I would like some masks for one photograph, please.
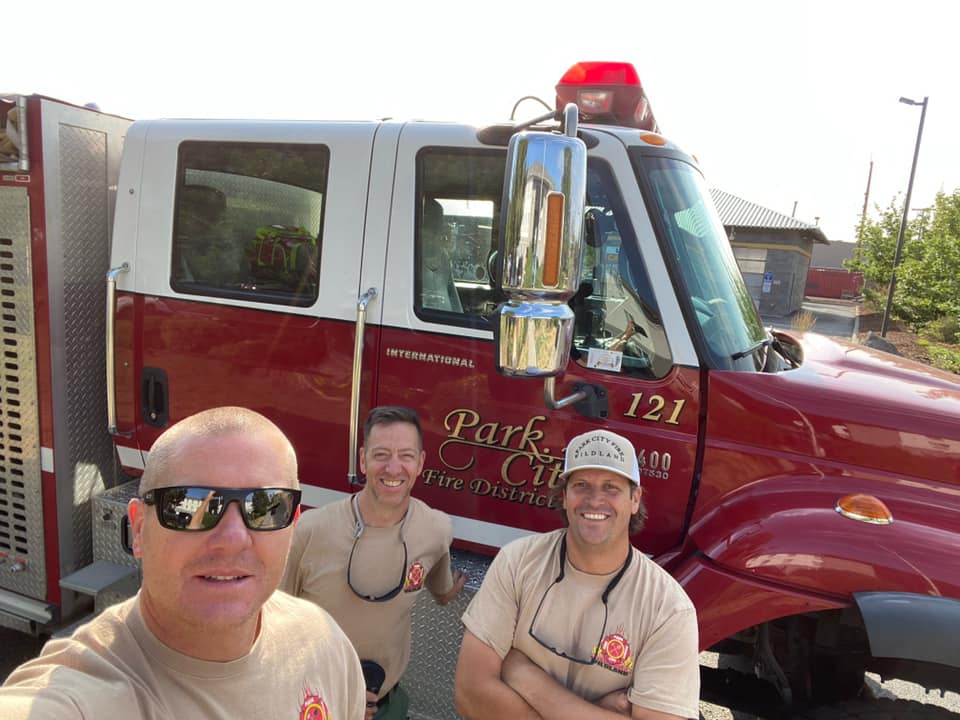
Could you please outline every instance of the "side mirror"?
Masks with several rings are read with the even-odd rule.
[[[574,317],[567,303],[578,289],[586,189],[586,146],[577,136],[577,106],[569,104],[564,112],[564,134],[528,131],[515,134],[509,142],[503,203],[503,222],[497,259],[499,284],[507,299],[500,307],[496,336],[496,368],[503,375],[536,378],[551,378],[563,372],[569,359]]]

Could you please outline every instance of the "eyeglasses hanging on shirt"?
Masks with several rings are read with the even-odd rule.
[[[347,583],[351,591],[363,600],[370,602],[386,602],[397,596],[403,589],[406,583],[408,554],[404,536],[405,527],[409,516],[409,510],[405,514],[401,524],[399,533],[403,549],[403,562],[398,584],[385,594],[379,595],[365,593],[358,590],[354,585],[352,579],[352,568],[355,554],[361,537],[365,529],[358,505],[358,494],[353,494],[351,502],[355,521],[354,534],[354,540],[347,566]]]
[[[602,620],[596,642],[585,644],[576,642],[575,633],[583,627],[587,637],[594,637],[586,631],[597,624],[589,620],[578,622],[573,625],[554,622],[555,627],[562,626],[563,642],[546,640],[549,635],[547,625],[553,613],[548,609],[541,621],[541,612],[554,601],[548,602],[548,595],[559,595],[555,590],[565,577],[566,551],[566,536],[564,532],[558,544],[559,572],[556,578],[545,590],[529,627],[528,634],[540,645],[554,654],[573,662],[585,665],[594,665],[597,661],[597,655],[605,636],[608,616],[608,600],[611,593],[621,580],[629,567],[633,554],[633,548],[629,549],[625,562],[604,589],[601,596]],[[562,598],[554,598],[558,609],[563,605]],[[562,643],[566,649],[557,648]],[[600,617],[599,607],[596,615]]]

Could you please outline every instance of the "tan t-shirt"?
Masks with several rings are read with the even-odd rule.
[[[405,671],[410,656],[412,608],[424,585],[435,595],[446,594],[452,586],[449,551],[452,535],[451,521],[446,514],[431,508],[417,498],[411,498],[405,523],[386,528],[365,526],[354,549],[356,523],[350,497],[303,513],[297,525],[281,589],[316,603],[328,611],[351,639],[361,659],[375,661],[384,668],[386,676],[380,691],[381,697],[393,687]],[[403,589],[391,599],[381,602],[371,602],[358,597],[346,582],[349,563],[351,583],[358,592],[375,597],[384,596],[403,582]],[[403,547],[406,542],[406,563]]]
[[[248,655],[230,662],[203,661],[183,655],[162,644],[144,624],[137,597],[110,608],[68,638],[52,640],[45,645],[41,655],[16,669],[0,689],[0,716],[5,720],[60,718],[100,720],[111,718],[161,720],[199,718],[206,720],[247,718],[296,719],[307,717],[359,720],[365,715],[365,693],[358,659],[349,641],[328,614],[313,605],[277,592],[263,606],[260,632]]]
[[[665,571],[635,548],[627,571],[609,594],[606,619],[601,596],[617,573],[597,576],[581,572],[566,561],[563,580],[555,584],[560,569],[559,552],[565,530],[521,538],[503,547],[490,566],[481,587],[462,617],[465,628],[504,658],[511,648],[519,649],[560,684],[591,703],[612,691],[627,689],[630,702],[644,708],[687,718],[698,718],[699,704],[698,628],[694,606],[678,583]],[[568,657],[588,661],[595,656],[598,662],[588,665],[561,657],[545,645]]]

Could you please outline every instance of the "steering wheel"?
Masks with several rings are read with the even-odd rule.
[[[706,316],[708,320],[714,316],[715,312],[714,308],[710,306],[710,304],[702,298],[698,296],[691,296],[691,301],[697,311]]]
[[[726,305],[726,301],[722,298],[715,298],[709,301],[697,296],[691,296],[691,301],[698,314],[702,314],[704,319],[698,319],[708,345],[715,350],[720,350],[724,345],[723,328],[717,313],[719,307]]]
[[[497,264],[498,250],[493,249],[487,259],[487,271],[489,280],[491,286],[496,285],[499,279],[497,277],[495,272],[497,268]]]

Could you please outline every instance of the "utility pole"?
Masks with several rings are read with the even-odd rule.
[[[864,201],[856,246],[856,250],[859,252],[863,237],[863,233],[865,224],[868,207],[870,190],[872,178],[872,174],[874,163],[871,156],[869,167],[868,176],[864,197]]]
[[[887,331],[896,282],[896,272],[903,246],[915,173],[928,101],[928,96],[925,96],[921,103],[905,97],[900,97],[899,102],[910,105],[921,105],[922,107],[916,142],[903,211],[890,279],[887,302],[883,316],[880,335],[885,338]]]

